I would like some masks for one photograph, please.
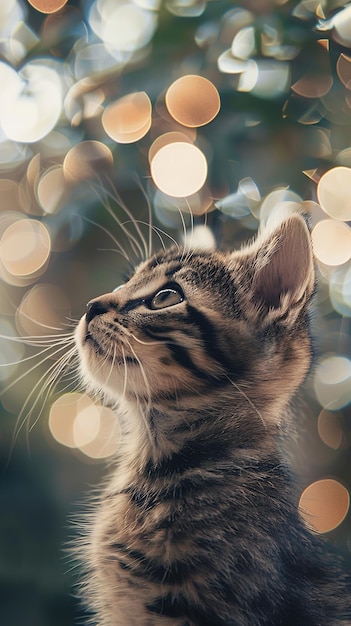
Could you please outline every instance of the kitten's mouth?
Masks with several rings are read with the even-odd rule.
[[[89,328],[89,324],[87,320],[86,315],[82,317],[81,323],[84,323],[84,328],[81,330],[85,331],[82,333],[83,339],[83,343],[89,343],[93,344],[94,347],[98,353],[104,355],[105,351],[98,341],[90,331]]]
[[[108,354],[95,338],[92,335],[88,329],[85,335],[84,343],[92,344],[95,353],[103,357],[105,361],[109,361],[115,365],[125,367],[126,364],[131,365],[139,365],[138,359],[132,356],[126,355],[120,357],[115,354]]]
[[[89,329],[89,325],[86,319],[86,314],[81,319],[77,329],[76,335],[78,344],[83,350],[85,346],[89,346],[94,353],[96,357],[100,357],[106,363],[110,363],[115,366],[124,368],[127,366],[140,366],[140,361],[135,357],[124,353],[129,349],[125,346],[122,357],[121,350],[117,350],[120,354],[116,354],[116,350],[108,350],[104,347]]]
[[[85,334],[84,341],[85,345],[87,343],[92,344],[96,353],[102,356],[106,357],[105,351],[103,349],[99,343],[93,336],[88,329]]]

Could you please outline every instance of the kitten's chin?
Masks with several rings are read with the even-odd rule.
[[[85,388],[89,394],[102,396],[110,403],[114,403],[119,402],[124,394],[124,386],[122,378],[116,375],[116,372],[111,373],[111,367],[107,366],[94,366],[87,350],[83,348],[83,352],[80,352],[80,365],[79,369],[82,382]]]
[[[76,344],[78,348],[79,351],[83,345],[87,332],[87,328],[86,315],[84,314],[81,318],[75,330],[74,336]]]
[[[124,367],[120,372],[117,362],[112,367],[110,361],[105,361],[98,357],[91,342],[90,343],[88,328],[85,315],[83,315],[79,322],[75,332],[75,340],[79,355],[81,380],[89,393],[94,394],[102,394],[110,403],[118,402],[125,393],[124,374],[125,374]]]
[[[83,369],[89,370],[87,361],[88,359],[89,347],[87,346],[88,330],[88,326],[86,321],[86,317],[87,316],[83,315],[80,320],[75,330],[74,337],[78,351],[81,367],[83,364]]]

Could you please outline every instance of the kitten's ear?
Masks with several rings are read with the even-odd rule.
[[[313,292],[315,279],[311,239],[305,220],[296,212],[277,225],[270,225],[260,233],[255,243],[246,251],[247,255],[246,260],[250,265],[249,273],[251,280],[249,291],[255,310],[260,318],[263,314],[266,321],[281,321],[285,326],[293,324],[299,313],[309,300]]]

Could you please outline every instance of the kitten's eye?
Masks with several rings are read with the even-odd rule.
[[[185,299],[181,291],[174,288],[165,288],[157,292],[150,302],[150,309],[161,309],[173,306],[180,303]]]

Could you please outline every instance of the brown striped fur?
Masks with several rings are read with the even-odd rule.
[[[308,529],[298,514],[298,498],[279,450],[278,437],[281,426],[289,417],[289,402],[309,370],[311,355],[307,308],[315,286],[310,236],[302,217],[296,214],[270,222],[253,243],[234,253],[169,249],[141,264],[128,282],[117,291],[93,299],[76,332],[83,380],[92,392],[100,391],[115,406],[122,428],[122,443],[111,477],[94,509],[81,553],[86,565],[84,596],[99,626],[338,626],[351,624],[350,604],[337,563],[327,561],[325,544]]]

